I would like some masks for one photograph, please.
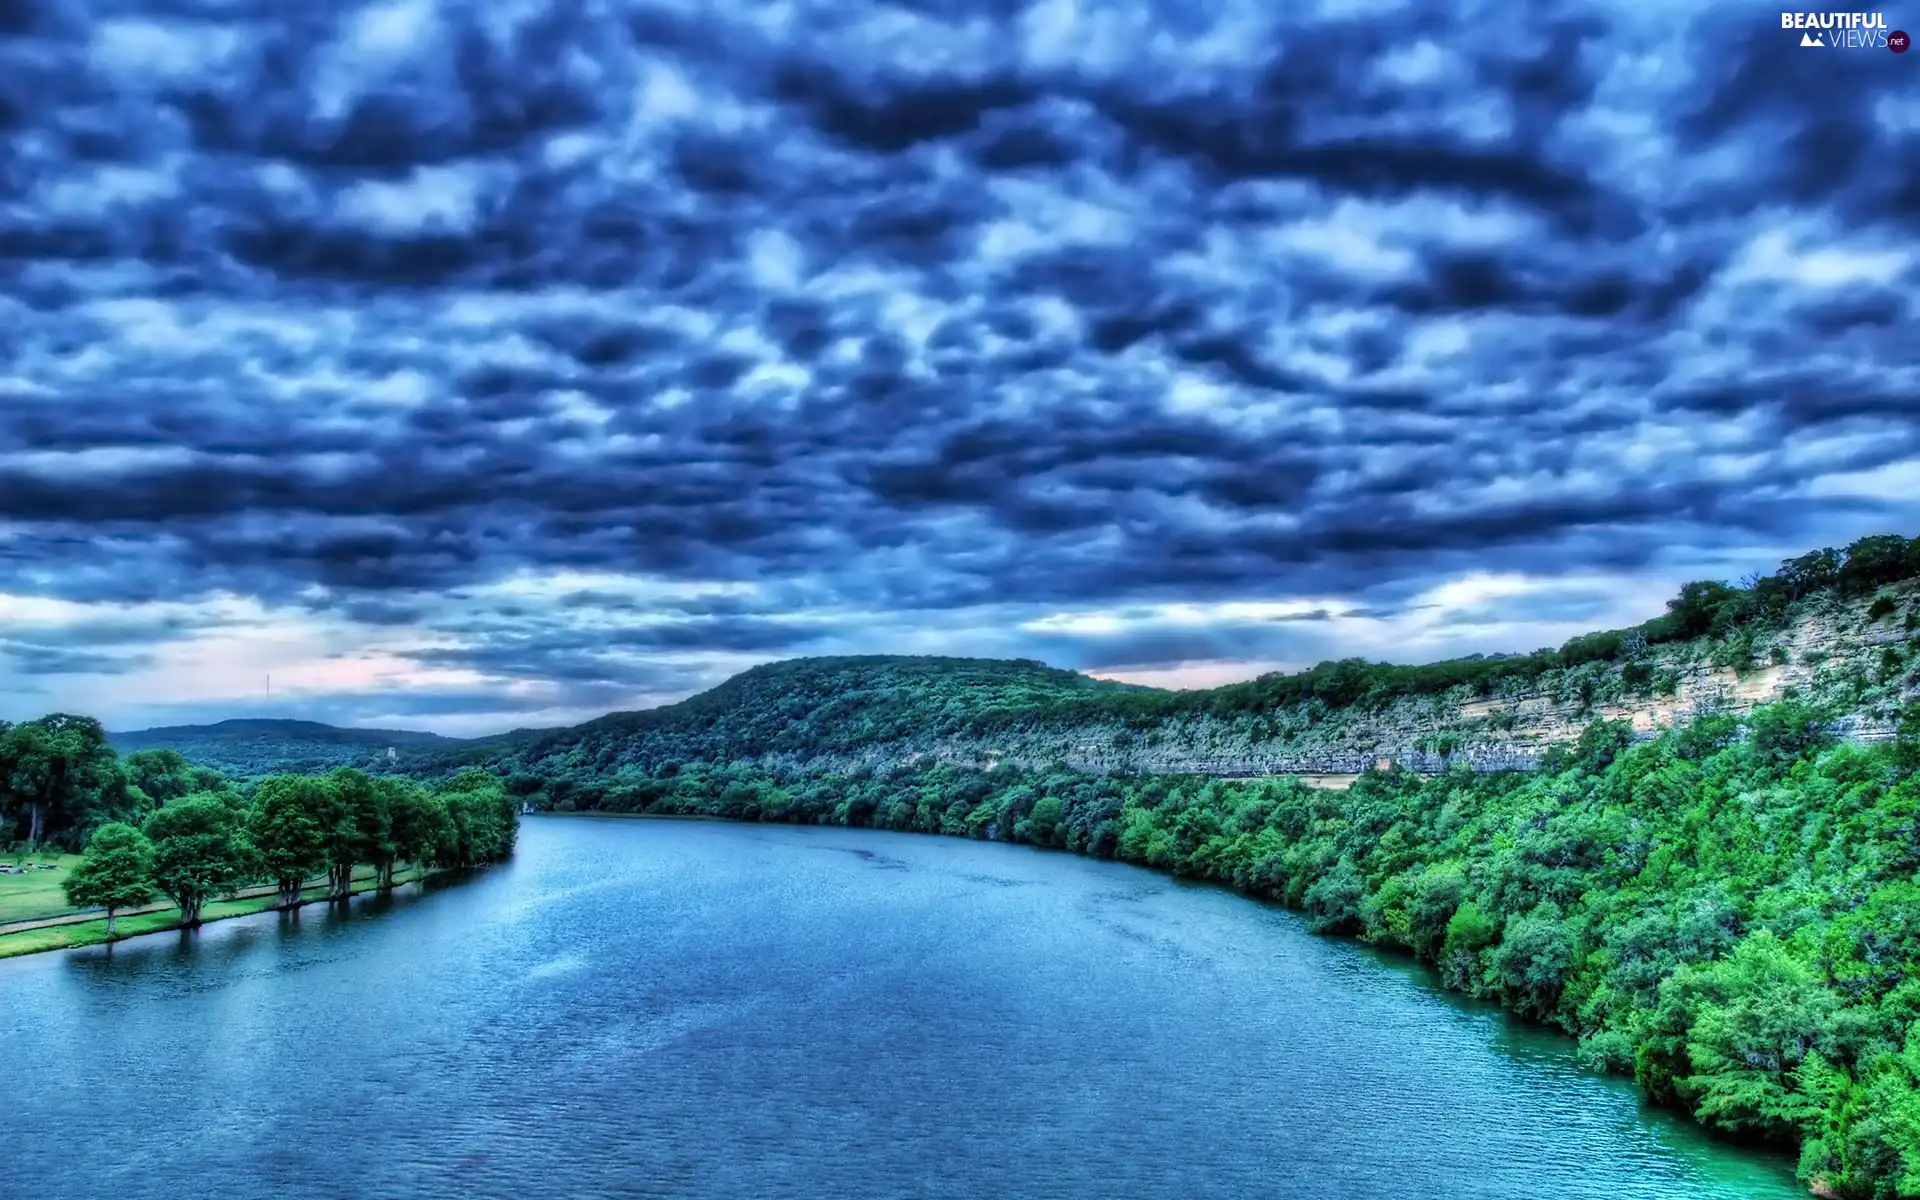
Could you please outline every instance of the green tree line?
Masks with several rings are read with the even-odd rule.
[[[154,806],[138,823],[110,818],[92,827],[79,862],[63,882],[70,905],[106,908],[109,935],[118,911],[144,904],[161,894],[178,907],[184,928],[199,925],[204,904],[262,882],[275,885],[279,907],[298,905],[307,879],[325,873],[330,900],[349,896],[356,866],[372,865],[378,889],[391,889],[399,863],[439,868],[470,868],[510,857],[517,836],[518,808],[492,774],[472,768],[430,787],[399,776],[374,778],[356,769],[340,768],[321,776],[282,774],[256,780],[245,790],[228,787],[185,793]]]
[[[1801,1176],[1848,1200],[1920,1197],[1920,740],[1920,705],[1905,711],[1897,741],[1873,746],[1836,741],[1825,714],[1791,698],[1740,717],[1712,715],[1639,743],[1622,723],[1597,723],[1535,771],[1421,777],[1399,769],[1368,772],[1348,790],[1316,789],[1293,777],[1248,780],[925,766],[837,775],[784,774],[743,763],[685,762],[651,771],[510,780],[555,807],[877,827],[1019,842],[1127,861],[1230,885],[1300,910],[1318,932],[1352,935],[1431,963],[1444,983],[1573,1034],[1590,1065],[1634,1075],[1648,1095],[1729,1136],[1799,1145]]]

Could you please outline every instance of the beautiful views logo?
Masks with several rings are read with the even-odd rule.
[[[1904,31],[1890,29],[1884,13],[1840,13],[1782,12],[1782,29],[1802,30],[1801,47],[1865,49],[1888,49],[1902,54],[1909,48],[1910,39]]]

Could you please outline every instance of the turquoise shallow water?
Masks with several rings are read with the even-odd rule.
[[[1442,993],[1413,965],[1309,934],[1293,914],[1134,868],[1016,847],[874,831],[536,817],[526,822],[517,859],[470,881],[339,911],[247,918],[102,948],[0,962],[0,1195],[63,1198],[385,1197],[1060,1198],[1379,1200],[1763,1200],[1800,1196],[1786,1161],[1724,1146],[1639,1103],[1630,1084],[1580,1071],[1568,1042]]]

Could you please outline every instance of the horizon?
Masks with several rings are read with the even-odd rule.
[[[431,733],[436,731],[395,726],[371,725],[348,725],[331,723],[301,716],[295,711],[269,716],[254,711],[237,711],[229,715],[193,723],[189,726],[151,726],[140,728],[107,728],[108,733],[128,735],[151,732],[158,729],[185,727],[207,727],[236,722],[273,722],[322,725],[329,728],[404,733]],[[976,656],[921,655],[848,655],[804,655],[781,659],[770,659],[742,670],[750,670],[756,667],[803,661],[816,658],[883,657],[889,658],[910,657],[935,658],[948,657],[971,658]],[[458,735],[447,735],[469,740],[482,740],[524,730],[566,729],[567,725],[553,726],[535,726],[522,726]],[[1146,684],[1138,685],[1164,690],[1207,690],[1225,683],[1243,682],[1259,677],[1251,675],[1224,680],[1219,683],[1200,684],[1192,688],[1162,688],[1158,685]],[[1077,673],[1093,678],[1115,682],[1130,683],[1135,681],[1081,671]],[[699,693],[694,693],[644,707],[653,708],[670,706]],[[623,711],[643,711],[639,709],[611,709],[593,716],[601,716]],[[1018,661],[1004,658],[983,660],[1003,662]],[[1042,666],[1051,668],[1056,665],[1042,662]],[[1425,665],[1421,663],[1392,664],[1395,665]],[[1442,660],[1425,660],[1431,662]]]
[[[911,659],[958,659],[997,662],[1033,662],[1044,668],[1069,670],[1089,678],[1166,691],[1205,691],[1274,674],[1288,674],[1307,671],[1319,663],[1284,665],[1251,675],[1229,674],[1224,677],[1174,685],[1146,683],[1119,675],[1067,668],[1029,657],[989,657],[932,653],[909,655],[854,652],[828,655],[804,655],[762,660],[694,692],[632,709],[610,709],[582,718],[587,721],[615,713],[668,707],[709,690],[742,673],[762,667],[824,659],[864,658]],[[241,711],[184,726],[152,726],[135,729],[107,729],[110,734],[134,735],[169,728],[199,728],[243,722],[309,724],[336,729],[404,733],[436,733],[432,730],[375,724],[337,724],[306,717],[294,710],[267,716],[256,711]],[[1370,659],[1353,655],[1376,665],[1416,667],[1463,659],[1508,658],[1557,649],[1558,644],[1536,647],[1532,650],[1484,651],[1415,660]],[[459,740],[484,740],[513,733],[563,729],[583,722],[574,721],[559,725],[527,725],[457,734],[439,734]],[[1616,629],[1627,629],[1639,621],[1628,625],[1581,630],[1573,636]]]
[[[395,724],[391,718],[364,718],[354,721],[335,721],[307,714],[299,699],[275,703],[267,698],[267,687],[253,708],[243,699],[230,708],[210,708],[210,715],[191,721],[170,720],[134,727],[102,723],[111,734],[135,734],[168,727],[203,727],[234,721],[278,721],[324,725],[332,728],[437,734],[455,739],[480,740],[522,730],[562,729],[612,713],[665,707],[686,700],[753,668],[809,659],[843,657],[974,658],[1005,662],[1023,658],[1097,679],[1172,691],[1207,690],[1272,674],[1301,672],[1331,658],[1363,657],[1371,662],[1413,666],[1476,656],[1519,655],[1556,647],[1569,638],[1601,628],[1626,628],[1665,610],[1664,600],[1642,617],[1607,626],[1567,625],[1565,635],[1528,649],[1470,650],[1425,657],[1396,659],[1356,653],[1341,653],[1307,662],[1271,664],[1247,672],[1245,663],[1208,664],[1198,668],[1178,666],[1169,669],[1117,672],[1072,667],[1023,654],[981,655],[947,653],[937,650],[903,654],[885,651],[795,655],[751,661],[688,692],[630,706],[583,711],[557,723],[525,723],[500,727],[466,725],[460,716],[452,716],[453,728],[471,731],[452,732],[422,722],[414,725]],[[46,714],[35,712],[15,717],[0,714],[0,720],[22,720]],[[1321,622],[1339,622],[1342,614],[1310,618]],[[1469,579],[1468,584],[1490,582],[1483,579]],[[1158,682],[1154,679],[1173,679],[1177,682]],[[1557,625],[1533,628],[1560,629]]]
[[[1574,1],[1485,20],[1451,6],[1201,4],[745,5],[697,18],[656,0],[531,8],[413,0],[288,12],[262,1],[107,12],[81,1],[33,8],[0,45],[0,75],[22,80],[13,135],[27,165],[0,187],[14,233],[0,262],[0,720],[76,711],[123,731],[248,717],[473,736],[673,703],[758,663],[847,652],[1025,658],[1147,686],[1202,687],[1349,656],[1404,663],[1526,650],[1651,618],[1687,579],[1736,579],[1812,549],[1920,526],[1920,350],[1912,342],[1920,274],[1908,55],[1810,54],[1766,15]]]
[[[338,724],[301,716],[297,710],[269,716],[256,711],[239,710],[225,716],[217,716],[186,725],[160,725],[137,728],[106,727],[109,734],[131,735],[169,728],[209,727],[227,723],[258,722],[319,725],[337,729],[411,733],[435,733],[433,730],[374,724]],[[922,655],[847,654],[843,655],[804,655],[762,661],[741,670],[821,658],[975,658],[980,656],[926,654]],[[482,740],[515,732],[566,728],[579,722],[570,722],[566,725],[519,726],[457,735],[440,735],[466,740]],[[1264,671],[1254,675],[1236,676],[1211,683],[1202,683],[1184,687],[1166,687],[1154,684],[1136,685],[1165,691],[1208,690],[1231,683],[1249,681],[1271,672]],[[708,688],[637,709],[610,709],[585,718],[589,720],[621,711],[642,711],[647,708],[668,707],[712,688]],[[1113,682],[1135,684],[1134,680],[1084,671],[1077,672],[1090,678]],[[1430,659],[1421,662],[1395,663],[1389,664],[1416,666],[1446,660]],[[1000,662],[1023,661],[1011,658],[991,658],[982,660]],[[1308,669],[1313,663],[1301,667],[1277,669],[1283,672]],[[1040,662],[1043,667],[1070,670],[1074,668],[1056,668],[1055,664]],[[1494,652],[1486,657],[1524,652]]]

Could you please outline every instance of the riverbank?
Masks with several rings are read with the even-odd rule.
[[[178,909],[170,904],[157,904],[117,914],[113,935],[107,934],[104,912],[54,914],[42,919],[16,922],[0,929],[0,959],[41,952],[85,947],[121,941],[131,937],[181,928]],[[231,899],[208,902],[200,915],[205,923],[279,909],[277,890],[272,884],[248,888]],[[322,878],[306,886],[295,908],[328,901],[326,881]],[[423,881],[444,872],[417,868],[395,873],[395,886]],[[358,895],[377,890],[375,874],[369,869],[355,877],[349,894]]]

